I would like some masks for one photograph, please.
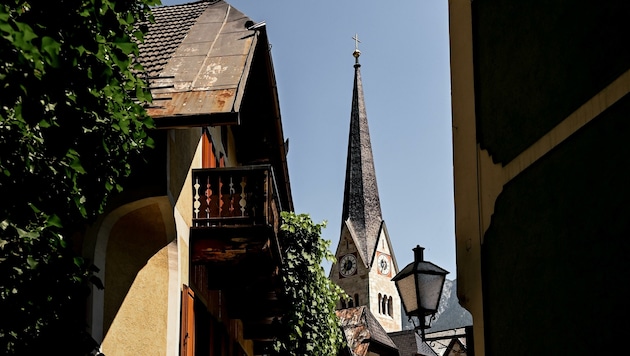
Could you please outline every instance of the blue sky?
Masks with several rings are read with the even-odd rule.
[[[228,2],[256,22],[265,21],[271,45],[285,138],[289,139],[288,165],[296,213],[308,213],[315,222],[328,221],[322,237],[332,241],[331,251],[335,251],[339,239],[353,79],[354,35],[358,33],[362,79],[383,217],[386,223],[400,269],[413,260],[412,248],[418,245],[425,247],[424,258],[451,272],[446,278],[456,279],[454,221],[448,20],[448,2],[443,0],[408,0],[386,1],[361,0],[319,1],[279,0],[233,0]],[[164,6],[191,1],[163,0]],[[329,271],[330,263],[323,265]]]

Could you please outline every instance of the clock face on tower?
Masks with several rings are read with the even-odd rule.
[[[379,254],[378,258],[377,259],[377,270],[379,274],[385,275],[389,275],[390,273],[391,268],[391,264],[389,256],[385,254]]]
[[[357,269],[357,263],[356,256],[353,254],[347,254],[343,256],[342,256],[339,262],[339,271],[341,275],[341,276],[346,277],[350,276],[356,273]]]

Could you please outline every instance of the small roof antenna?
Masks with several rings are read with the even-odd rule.
[[[247,27],[248,30],[256,30],[260,28],[265,27],[266,25],[265,21],[264,21],[253,24]]]

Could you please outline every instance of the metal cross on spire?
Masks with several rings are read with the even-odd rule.
[[[356,51],[360,50],[358,48],[358,43],[362,43],[361,42],[358,37],[358,34],[355,33],[355,36],[351,38],[354,40],[355,40],[355,49]]]
[[[354,40],[355,40],[355,49],[353,53],[354,58],[355,56],[355,61],[357,65],[358,63],[358,57],[359,57],[361,53],[358,47],[358,44],[362,42],[358,39],[358,34],[355,33],[355,36],[351,38]]]

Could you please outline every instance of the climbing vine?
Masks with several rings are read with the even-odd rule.
[[[319,224],[314,223],[308,214],[297,214],[290,212],[282,212],[283,223],[281,229],[283,233],[281,242],[283,249],[284,265],[282,271],[282,276],[290,310],[282,319],[282,325],[287,333],[276,342],[275,349],[280,355],[336,355],[343,344],[343,337],[342,330],[335,312],[337,301],[346,295],[341,288],[328,279],[321,264],[325,260],[334,261],[335,257],[329,250],[330,242],[321,238],[321,230],[327,225],[325,221]]]

